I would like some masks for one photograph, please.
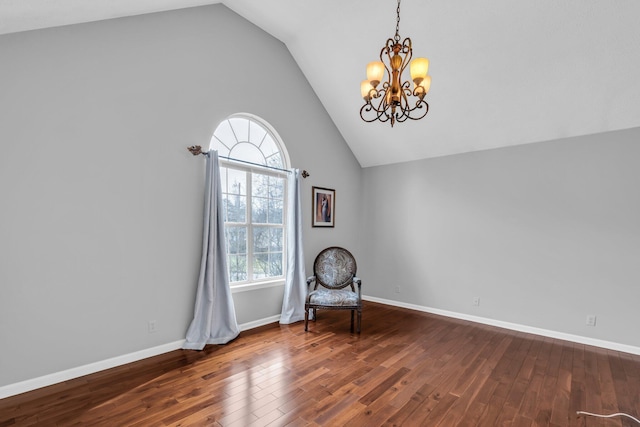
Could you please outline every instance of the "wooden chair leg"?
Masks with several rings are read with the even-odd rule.
[[[353,333],[354,331],[354,310],[350,310],[351,314],[350,332]]]
[[[305,331],[308,331],[308,323],[309,309],[307,308],[305,308]]]
[[[361,315],[362,313],[360,309],[359,309],[357,313],[357,333],[360,334],[361,330]]]

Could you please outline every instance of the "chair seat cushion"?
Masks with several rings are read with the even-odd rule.
[[[358,306],[358,296],[356,292],[343,289],[339,290],[318,289],[313,291],[309,295],[308,300],[310,304],[329,306]]]

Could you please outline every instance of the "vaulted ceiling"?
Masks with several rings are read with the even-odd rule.
[[[415,55],[430,58],[431,91],[427,97],[431,110],[425,119],[397,124],[393,128],[387,123],[363,123],[358,114],[363,101],[358,90],[367,63],[376,59],[385,41],[395,34],[396,0],[224,0],[223,4],[279,39],[286,45],[362,166],[371,166],[603,132],[640,126],[640,1],[634,0],[460,0],[405,0],[401,6],[400,36],[412,38]],[[220,1],[192,0],[0,0],[0,34],[216,3]]]

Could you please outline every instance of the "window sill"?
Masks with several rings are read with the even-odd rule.
[[[230,286],[232,294],[242,292],[274,287],[284,286],[285,280],[283,279],[277,279],[279,280],[268,281]]]

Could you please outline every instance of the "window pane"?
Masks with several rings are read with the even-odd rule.
[[[283,276],[283,256],[282,251],[278,253],[269,253],[269,271],[268,275],[271,277]]]
[[[224,219],[227,222],[237,222],[242,223],[246,222],[247,197],[246,196],[246,172],[227,168],[226,168],[226,177],[223,181],[226,185],[226,189],[223,187],[223,202],[225,205],[226,211]]]
[[[282,157],[279,153],[277,153],[270,156],[266,157],[266,165],[273,167],[280,168],[284,168]]]
[[[260,146],[266,134],[266,130],[259,124],[251,120],[249,127],[249,141],[257,146]]]
[[[261,165],[265,165],[266,163],[265,157],[259,149],[259,148],[252,144],[246,143],[240,143],[235,146],[232,150],[230,156],[233,158],[247,161]]]
[[[254,255],[253,262],[253,279],[257,279],[264,278],[268,277],[268,270],[269,266],[268,265],[269,257],[267,253],[263,254],[258,254]]]
[[[247,250],[247,227],[228,226],[225,227],[226,247],[227,253],[232,254],[246,254]]]
[[[237,143],[235,136],[231,128],[231,126],[228,120],[226,120],[221,123],[217,127],[211,140],[210,147],[219,151],[224,156],[223,151],[228,153],[229,149]]]
[[[283,224],[283,204],[281,200],[269,200],[268,219],[267,223],[274,224]]]
[[[224,194],[223,197],[223,202],[225,206],[226,210],[224,218],[225,222],[242,223],[246,223],[246,210],[247,206],[246,196],[242,196],[231,194]]]
[[[226,181],[227,187],[226,191],[223,187],[223,192],[227,192],[232,194],[245,195],[247,194],[246,181],[246,172],[238,170],[227,168],[228,172]]]
[[[249,137],[248,133],[249,131],[248,120],[244,118],[232,118],[228,120],[232,128],[236,138],[238,142],[245,142],[249,141]]]
[[[275,142],[270,135],[266,135],[264,141],[260,147],[264,156],[267,160],[267,164],[274,167],[283,167],[283,164],[281,154],[277,144]]]
[[[254,196],[252,207],[252,223],[258,223],[283,224],[283,205],[282,201],[284,193],[284,179],[282,178],[252,173],[252,195]]]
[[[283,249],[283,228],[274,228],[270,228],[269,250],[272,252],[281,252]]]
[[[253,224],[267,223],[269,203],[267,198],[255,197],[252,200],[252,215],[251,219]]]
[[[253,250],[254,254],[268,252],[270,246],[270,242],[271,236],[269,227],[253,227],[253,232],[254,236],[253,243]]]
[[[279,153],[279,150],[277,145],[273,140],[270,135],[267,135],[264,139],[264,141],[260,147],[265,157],[268,157],[273,154],[278,153]]]
[[[283,276],[283,254],[281,253],[259,254],[254,255],[253,260],[253,278],[256,279]]]
[[[247,260],[246,256],[242,255],[229,255],[228,259],[229,267],[229,276],[230,282],[247,281]]]
[[[268,175],[264,175],[255,173],[252,173],[252,196],[269,197],[270,190],[270,178]]]
[[[221,156],[228,157],[230,152],[230,148],[226,147],[223,143],[216,138],[214,137],[211,142],[210,145],[210,149],[213,149],[218,151],[219,156]]]
[[[269,186],[269,197],[274,198],[282,198],[284,194],[284,178],[270,177]]]

